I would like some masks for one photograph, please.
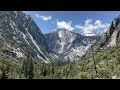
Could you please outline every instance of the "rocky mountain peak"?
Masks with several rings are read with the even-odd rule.
[[[88,36],[83,36],[79,34],[77,34],[68,30],[64,29],[60,29],[56,30],[51,32],[52,33],[45,34],[45,37],[47,41],[48,45],[49,48],[52,53],[56,54],[59,58],[59,59],[66,60],[69,58],[71,60],[73,60],[79,58],[85,54],[87,49],[97,40],[96,35],[95,37],[91,36],[87,37]]]

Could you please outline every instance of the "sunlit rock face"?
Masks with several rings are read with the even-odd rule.
[[[78,59],[85,54],[87,49],[94,43],[95,43],[98,38],[97,36],[83,36],[79,34],[77,34],[65,29],[58,29],[60,30],[53,31],[49,33],[44,35],[47,41],[49,49],[50,49],[50,51],[58,56],[60,60],[66,60],[71,59],[69,60],[74,60]]]

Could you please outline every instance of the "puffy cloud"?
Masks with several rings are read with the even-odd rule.
[[[47,21],[52,19],[52,17],[50,16],[41,16],[37,14],[35,16],[38,18],[42,19],[43,21]]]
[[[102,24],[102,21],[100,20],[96,20],[94,24],[92,24],[92,19],[87,19],[86,21],[85,19],[85,24],[83,25],[75,25],[75,28],[82,30],[83,34],[82,32],[82,35],[89,36],[93,36],[96,34],[92,31],[99,29],[102,29],[103,32],[107,30],[110,25],[111,24],[105,23],[107,24]]]
[[[50,16],[40,16],[41,19],[45,21],[51,20],[53,18]]]
[[[71,21],[67,22],[63,21],[59,22],[61,21],[57,21],[57,28],[63,29],[64,28],[71,31],[75,28],[72,27],[72,22]]]

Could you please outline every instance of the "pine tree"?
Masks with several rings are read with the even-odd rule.
[[[47,68],[45,63],[43,61],[42,63],[42,67],[41,72],[42,76],[46,76],[47,74]]]
[[[52,80],[55,73],[54,67],[55,69],[54,63],[52,63],[51,66],[52,78]]]
[[[2,66],[1,70],[2,74],[1,79],[7,79],[6,71],[5,67],[5,63],[3,59],[2,64]]]
[[[28,77],[29,79],[33,79],[34,73],[34,67],[32,58],[30,58],[28,70]]]
[[[7,79],[8,78],[8,74],[10,69],[10,65],[9,62],[4,58],[6,57],[2,57],[2,65],[1,70],[2,74],[1,79]]]
[[[22,67],[22,73],[24,74],[25,78],[29,79],[33,79],[34,67],[32,57],[31,59],[29,52],[27,55],[27,59],[24,59]]]
[[[23,73],[25,78],[27,78],[28,72],[28,60],[26,59],[23,60],[22,69],[22,73]]]
[[[67,63],[66,74],[66,78],[70,77],[69,76],[70,70],[70,58],[68,57]]]
[[[15,67],[11,66],[11,79],[14,78],[14,68]]]

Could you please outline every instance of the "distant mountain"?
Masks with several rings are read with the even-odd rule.
[[[58,29],[60,30],[56,30],[44,35],[47,41],[49,50],[52,54],[53,53],[58,56],[58,59],[63,60],[69,60],[67,59],[73,60],[78,59],[85,54],[87,49],[99,39],[99,36],[83,36],[79,34],[77,34],[65,29]]]
[[[32,57],[41,59],[47,61],[48,59],[48,47],[45,39],[43,34],[42,34],[40,30],[33,20],[30,16],[24,14],[23,12],[19,11],[0,11],[0,52],[8,55],[14,57],[25,57],[28,52],[30,53]]]

